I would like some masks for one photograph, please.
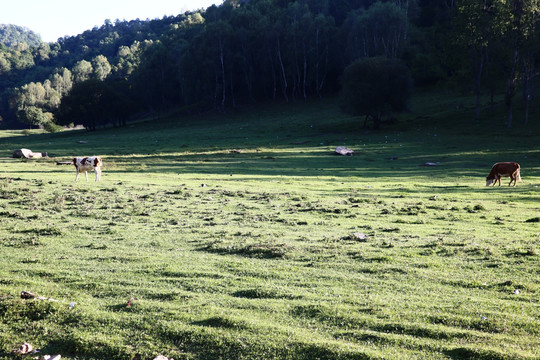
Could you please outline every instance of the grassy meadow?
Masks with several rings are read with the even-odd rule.
[[[540,359],[540,118],[534,116],[529,127],[523,128],[516,109],[514,129],[506,130],[503,104],[499,104],[479,122],[472,121],[473,109],[465,98],[419,94],[410,113],[399,116],[399,121],[378,131],[361,129],[362,121],[340,113],[334,100],[238,110],[225,115],[184,116],[170,113],[157,122],[136,122],[127,128],[42,134],[37,131],[1,131],[0,139],[0,359],[20,358],[9,353],[25,342],[42,349],[40,354],[61,354],[63,359],[151,359],[160,354],[177,359],[509,359]],[[504,177],[502,187],[485,187],[485,176],[496,161],[515,161],[521,163],[523,180],[513,189]],[[102,181],[95,184],[93,173],[75,183],[74,167],[55,164],[75,156],[102,155],[104,163]],[[22,147],[48,152],[51,158],[31,161],[11,158],[12,151]],[[356,151],[350,158],[332,154],[340,144]],[[24,300],[19,296],[25,290],[54,300]],[[430,161],[438,166],[421,166]]]

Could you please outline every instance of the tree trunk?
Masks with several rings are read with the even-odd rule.
[[[303,58],[304,62],[303,63],[303,95],[304,99],[307,99],[306,85],[307,79],[307,56],[305,46],[304,44]]]
[[[317,93],[320,99],[322,96],[321,92],[323,88],[328,71],[328,52],[329,52],[328,48],[328,44],[327,43],[324,49],[324,58],[325,60],[323,74],[321,79],[319,79],[319,60],[318,60],[316,68],[317,74],[316,87],[317,85]]]
[[[319,56],[319,28],[316,29],[315,48],[315,60],[316,58],[315,67],[315,80],[316,92],[319,98],[321,98],[321,95],[319,87],[319,65],[320,61]]]
[[[524,125],[526,126],[528,125],[529,115],[529,105],[530,103],[528,98],[526,101],[525,119]]]
[[[476,121],[479,121],[480,117],[481,107],[481,81],[484,63],[484,58],[482,50],[480,50],[480,54],[476,60],[475,58],[477,54],[473,55],[474,70],[475,84],[476,101],[475,118]]]
[[[216,110],[218,110],[218,102],[219,86],[219,80],[218,69],[216,68],[214,73],[215,77],[215,85],[213,105]]]
[[[297,41],[296,36],[293,36],[294,52],[294,62],[296,70],[296,76],[294,77],[293,86],[292,92],[293,100],[295,100],[298,93],[299,94],[300,93],[301,75],[300,67],[298,59],[298,54]]]
[[[232,107],[235,108],[236,106],[236,102],[234,84],[234,75],[233,66],[230,66],[230,94],[232,103]]]
[[[268,54],[271,67],[271,71],[273,82],[272,100],[276,100],[277,88],[277,81],[273,58],[271,49],[272,48],[268,47]]]
[[[221,106],[221,110],[223,111],[225,110],[226,94],[226,78],[225,73],[224,58],[223,43],[221,37],[219,37],[219,41],[220,61],[221,68],[222,86],[222,93]]]
[[[526,105],[525,110],[525,120],[524,125],[526,126],[528,125],[530,110],[531,112],[531,103],[533,98],[534,90],[534,57],[530,51],[528,55],[523,62],[524,67],[523,86],[523,99]]]
[[[246,84],[248,91],[248,95],[252,102],[256,102],[253,93],[253,74],[252,61],[248,61],[248,57],[245,53],[249,53],[244,45],[242,48],[243,49],[243,53],[244,67],[243,67]]]
[[[535,88],[534,73],[533,75],[530,82],[530,93],[529,97],[530,105],[530,112],[533,113],[535,112]]]
[[[512,127],[513,115],[512,111],[513,105],[511,102],[508,106],[508,111],[507,124],[507,128],[511,129],[510,128]]]
[[[160,56],[160,84],[161,100],[161,104],[162,108],[166,108],[165,89],[165,65],[163,62],[163,56]]]
[[[512,127],[513,116],[512,112],[513,106],[512,107],[513,98],[515,94],[515,90],[517,70],[517,65],[518,53],[517,42],[515,45],[512,65],[507,84],[506,94],[505,95],[505,99],[508,109],[508,114],[507,129]]]
[[[278,37],[277,42],[277,50],[276,48],[277,54],[277,58],[278,58],[281,71],[282,92],[283,95],[287,103],[289,99],[287,95],[287,88],[288,86],[286,76],[285,68],[282,60],[280,46],[280,42]]]
[[[373,116],[373,129],[379,129],[381,125],[382,119],[382,114],[379,113],[375,115],[377,116]]]

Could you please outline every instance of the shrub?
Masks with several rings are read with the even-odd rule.
[[[50,121],[43,124],[45,131],[49,132],[50,133],[55,133],[60,131],[64,128],[63,127],[51,121]]]

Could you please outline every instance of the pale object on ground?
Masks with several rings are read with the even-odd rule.
[[[340,155],[351,156],[353,155],[354,151],[347,148],[343,146],[339,146],[335,149],[335,153]]]

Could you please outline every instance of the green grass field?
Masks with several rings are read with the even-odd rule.
[[[46,134],[6,131],[0,134],[0,359],[19,358],[9,352],[27,341],[44,354],[61,354],[63,359],[152,359],[159,354],[177,359],[540,359],[540,189],[540,156],[538,115],[529,128],[521,128],[517,111],[514,130],[506,130],[502,105],[478,123],[471,121],[472,109],[461,97],[418,95],[411,112],[400,117],[400,121],[379,131],[365,131],[359,121],[340,113],[334,101],[239,110],[227,115],[168,116],[156,124],[140,122],[123,129]],[[521,164],[523,181],[511,188],[506,177],[501,187],[485,187],[485,176],[496,161],[515,161]],[[102,155],[104,162],[102,181],[95,184],[93,173],[75,183],[74,167],[55,165],[74,156]],[[13,150],[22,147],[48,152],[51,158],[33,161],[9,158]],[[20,299],[21,291],[29,291],[58,301]],[[339,144],[356,150],[353,157],[332,155]],[[438,166],[421,166],[430,161]]]

